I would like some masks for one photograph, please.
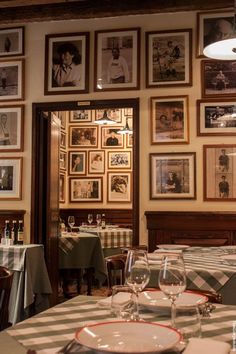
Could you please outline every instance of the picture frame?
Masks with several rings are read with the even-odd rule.
[[[102,148],[117,149],[123,148],[124,144],[124,142],[123,135],[118,133],[118,131],[122,128],[119,126],[113,126],[113,125],[109,127],[102,127],[101,130],[101,146]]]
[[[65,174],[60,173],[59,176],[59,203],[65,203]]]
[[[60,150],[59,155],[59,168],[63,170],[66,170],[67,164],[67,153],[64,151]]]
[[[178,153],[150,153],[150,200],[161,199],[171,200],[186,199],[196,199],[196,152],[182,152]]]
[[[181,29],[179,30],[158,31],[146,32],[146,87],[149,88],[173,86],[192,86],[192,29]]]
[[[131,188],[132,184],[131,180],[132,176],[131,172],[126,172],[121,171],[117,172],[108,172],[107,175],[107,202],[124,203],[129,203],[131,202],[132,192]]]
[[[10,152],[23,151],[24,137],[24,106],[22,105],[13,106],[9,105],[10,106],[0,106],[0,152]]]
[[[7,158],[5,157],[0,157],[0,200],[22,200],[22,175],[23,157],[14,157],[12,156]]]
[[[92,120],[92,110],[83,110],[79,109],[81,110],[70,111],[70,122],[73,123],[78,123],[91,122]]]
[[[69,160],[68,167],[68,174],[71,175],[85,175],[87,170],[86,165],[87,167],[87,151],[84,151],[79,150],[75,151],[69,151],[69,157],[68,162]]]
[[[121,151],[108,151],[108,157],[107,155],[108,165],[108,169],[131,169],[132,164],[131,155],[131,151],[127,151],[123,150]]]
[[[89,92],[89,46],[90,32],[78,32],[76,33],[52,34],[45,36],[45,69],[44,92],[45,95],[86,93]],[[67,73],[62,66],[64,64],[70,65],[70,69]],[[71,57],[64,59],[62,57],[65,52],[69,53]]]
[[[95,148],[98,147],[98,126],[93,125],[89,125],[85,126],[85,125],[78,126],[72,125],[74,126],[69,126],[69,139],[70,137],[69,146],[72,147]]]
[[[215,100],[209,100],[197,100],[197,136],[236,136],[236,114],[235,116],[236,109],[236,105],[235,101],[231,99]]]
[[[105,172],[105,151],[103,150],[89,150],[88,153],[88,173],[91,174],[104,174]]]
[[[60,149],[66,149],[66,135],[65,131],[61,130],[60,135]]]
[[[113,120],[117,123],[122,123],[122,109],[118,108],[119,109],[106,109],[108,117]],[[100,109],[95,111],[95,120],[102,118],[104,114],[105,109]]]
[[[189,117],[188,96],[174,96],[152,97],[150,98],[151,106],[151,145],[160,144],[189,144]]]
[[[132,90],[139,89],[140,85],[140,28],[129,28],[125,29],[119,29],[95,31],[95,68],[94,91],[99,91]],[[119,63],[119,68],[122,69],[122,73],[118,72],[113,64]]]
[[[24,59],[19,59],[15,60],[1,61],[0,64],[0,101],[14,101],[19,100],[19,101],[24,99]]]
[[[125,138],[126,142],[126,148],[132,148],[133,146],[133,134],[126,134],[126,140]]]
[[[103,200],[103,188],[102,177],[79,177],[75,178],[71,177],[69,179],[69,196],[70,202],[74,203],[77,202],[102,202]]]
[[[213,145],[203,145],[203,201],[214,201],[227,202],[236,200],[236,187],[235,189],[236,181],[235,167],[236,165],[236,144],[217,144]]]
[[[0,58],[11,57],[24,55],[24,27],[22,26],[18,26],[20,27],[16,27],[2,28],[0,30]]]
[[[69,111],[58,111],[57,113],[57,117],[60,119],[61,123],[61,129],[65,131],[67,126],[68,112]]]

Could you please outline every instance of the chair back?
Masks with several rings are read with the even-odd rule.
[[[8,319],[8,314],[9,316],[8,309],[9,301],[12,284],[13,276],[13,272],[4,267],[0,266],[0,330],[2,330],[8,327],[9,326]]]
[[[108,280],[108,287],[111,289],[113,285],[122,284],[120,285],[124,284],[125,280],[125,264],[127,256],[126,254],[119,254],[115,255],[109,256],[105,258],[107,268]]]

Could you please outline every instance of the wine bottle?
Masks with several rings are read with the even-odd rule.
[[[10,239],[11,233],[10,227],[10,223],[9,220],[5,220],[4,234],[4,238],[6,239]]]
[[[101,220],[101,225],[102,229],[105,229],[106,227],[105,215],[103,212]]]
[[[18,232],[18,227],[17,222],[16,220],[13,220],[12,224],[13,223],[11,231],[11,237],[13,241],[13,244],[17,244]]]
[[[19,223],[17,235],[17,244],[23,244],[24,236],[23,221],[21,220],[19,220]]]

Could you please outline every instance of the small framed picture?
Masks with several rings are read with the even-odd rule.
[[[121,123],[122,121],[122,109],[107,109],[106,111],[109,118],[113,120],[117,123]],[[96,120],[102,118],[104,114],[104,110],[102,109],[98,110],[96,110],[95,117]]]
[[[4,28],[0,29],[0,58],[4,57],[8,57],[24,55],[24,27],[13,27],[9,28]]]
[[[182,29],[180,30],[159,31],[151,32],[146,32],[146,63],[147,61],[146,70],[146,87],[151,88],[151,87],[180,86],[192,86],[192,29]]]
[[[68,173],[71,175],[85,175],[86,173],[87,157],[87,153],[88,152],[79,150],[80,151],[69,151],[69,164]]]
[[[24,59],[4,61],[0,62],[0,101],[7,101],[24,100]]]
[[[67,153],[63,151],[60,150],[59,157],[60,155],[59,164],[60,169],[65,170],[66,170],[67,162]]]
[[[108,169],[131,169],[131,151],[108,151]]]
[[[8,152],[23,151],[24,126],[24,118],[23,114],[24,110],[23,104],[19,106],[0,106],[0,152]]]
[[[111,127],[102,127],[102,148],[110,148],[108,149],[117,148],[123,148],[123,135],[118,133],[118,131],[122,128],[120,127],[113,126]]]
[[[66,133],[62,130],[61,129],[60,138],[60,148],[62,149],[66,149]]]
[[[75,111],[70,111],[70,122],[75,123],[75,122],[78,123],[91,122],[92,120],[92,110],[77,110]]]
[[[150,199],[196,199],[196,155],[195,151],[190,153],[150,153]]]
[[[89,150],[88,169],[88,173],[91,174],[104,174],[105,172],[105,151],[103,150]]]
[[[45,95],[87,93],[89,89],[89,32],[82,32],[80,33],[74,33],[60,34],[46,35],[45,40],[45,78],[44,93]]]
[[[164,97],[151,97],[151,144],[185,144],[189,143],[189,128],[188,105],[188,96],[168,96]]]
[[[123,202],[121,203],[127,202],[131,202],[131,193],[132,195],[131,186],[132,183],[131,178],[131,172],[124,172],[118,171],[120,172],[108,172],[107,179],[108,190],[107,195],[107,202]]]
[[[61,128],[62,130],[66,130],[68,115],[68,111],[59,111],[58,110],[57,115],[61,122]]]
[[[102,188],[103,186],[102,181],[102,177],[88,177],[72,178],[72,176],[69,180],[69,190],[70,202],[102,202],[103,200],[103,192]]]
[[[203,155],[204,167],[203,171],[204,179],[204,201],[220,201],[224,202],[236,200],[236,175],[235,171],[236,161],[236,145],[230,144],[223,144],[221,145],[203,145]]]
[[[128,148],[132,148],[133,144],[133,134],[126,134],[126,147]]]
[[[22,198],[22,170],[23,158],[21,157],[12,157],[6,158],[0,157],[0,200],[21,200]]]
[[[70,126],[69,129],[69,133],[70,141],[69,143],[70,147],[77,147],[79,146],[85,148],[94,147],[92,148],[98,147],[98,126],[94,126],[90,125],[92,126]]]
[[[65,203],[65,174],[60,173],[59,178],[59,202],[61,203]]]
[[[140,81],[140,77],[139,73],[140,67],[140,28],[131,28],[127,29],[108,30],[100,31],[95,31],[95,72],[94,91],[130,90],[139,89]]]

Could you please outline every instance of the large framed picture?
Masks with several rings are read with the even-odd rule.
[[[121,203],[131,202],[131,197],[132,193],[131,188],[132,183],[131,179],[132,175],[131,172],[124,172],[118,171],[120,172],[108,172],[107,177],[107,189],[108,187],[107,196],[107,202],[123,202]]]
[[[204,201],[221,201],[225,202],[230,201],[235,201],[236,199],[236,145],[230,144],[221,144],[217,145],[203,145],[203,156],[204,166],[203,170],[204,178]]]
[[[69,190],[70,202],[102,202],[103,200],[103,192],[102,188],[103,186],[102,181],[102,177],[84,177],[72,178],[72,176],[69,180]]]
[[[104,127],[100,128],[102,129],[101,135],[102,133],[102,143],[101,141],[102,148],[107,148],[111,149],[116,148],[123,148],[124,144],[123,137],[123,135],[118,133],[121,128],[122,127],[113,126],[111,127]]]
[[[23,114],[24,110],[23,104],[19,106],[0,106],[0,152],[8,152],[23,151],[24,126],[24,118]]]
[[[68,174],[73,175],[85,175],[86,173],[87,157],[87,153],[88,152],[79,150],[80,151],[69,151],[69,159]]]
[[[151,88],[151,87],[180,86],[192,86],[192,29],[182,29],[180,30],[159,31],[151,32],[146,32],[146,87]]]
[[[196,152],[186,153],[150,153],[150,199],[196,199]]]
[[[94,126],[90,125],[92,126],[70,126],[69,129],[69,135],[70,141],[69,143],[70,147],[80,147],[78,146],[85,148],[93,147],[94,148],[98,146],[98,126]]]
[[[24,59],[20,59],[16,60],[2,61],[0,63],[0,101],[7,101],[24,100]]]
[[[47,95],[63,94],[82,93],[88,92],[89,88],[89,32],[82,32],[80,33],[74,33],[60,34],[46,35],[45,40],[45,77],[44,94]]]
[[[139,89],[140,81],[140,77],[139,73],[140,67],[140,28],[132,28],[128,29],[121,29],[113,30],[95,31],[95,70],[94,91],[130,90]]]
[[[78,110],[74,111],[70,111],[70,122],[73,123],[82,123],[91,122],[92,120],[92,110]]]
[[[8,57],[24,55],[24,27],[13,27],[9,28],[4,28],[0,29],[0,58],[4,57]]]
[[[131,151],[108,151],[108,169],[131,169]]]
[[[0,200],[21,200],[22,196],[22,171],[23,157],[12,157],[12,156],[8,158],[0,157]]]
[[[65,174],[60,173],[59,178],[59,202],[61,203],[65,203]]]
[[[88,165],[88,173],[91,174],[104,174],[105,172],[105,151],[103,150],[89,150]]]
[[[189,128],[188,105],[188,96],[168,96],[164,97],[151,97],[151,144],[180,144],[189,143]]]

